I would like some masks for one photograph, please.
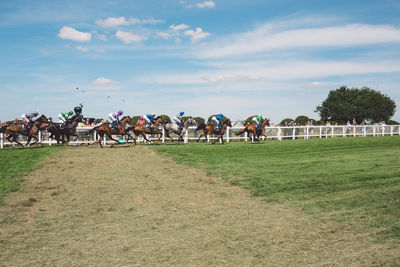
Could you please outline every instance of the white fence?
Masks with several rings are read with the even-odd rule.
[[[266,138],[269,139],[281,140],[288,139],[297,139],[346,137],[371,136],[400,135],[400,125],[371,125],[341,126],[294,126],[282,127],[278,126],[274,127],[265,127]],[[253,141],[253,137],[249,136],[245,133],[241,135],[237,134],[245,127],[241,126],[236,126],[232,127],[228,127],[226,132],[223,137],[225,142],[246,141]],[[88,127],[83,128],[77,128],[78,137],[77,141],[72,141],[68,144],[78,145],[81,144],[91,144],[98,141],[98,137],[96,133],[88,135],[85,134],[92,128]],[[202,131],[195,133],[196,127],[189,127],[184,136],[185,143],[197,140],[199,135]],[[58,143],[56,141],[49,138],[49,133],[45,131],[39,133],[39,139],[41,143],[50,145]],[[4,134],[0,132],[0,148],[11,145],[11,143],[6,140]],[[202,140],[206,140],[207,142],[215,140],[217,136],[209,136],[206,138],[202,136]],[[112,144],[116,142],[109,140],[105,137],[102,144]],[[26,143],[26,137],[19,135],[18,140],[23,143]],[[158,136],[150,136],[149,134],[148,139],[155,141],[159,140]],[[170,141],[166,139],[163,131],[162,130],[163,136],[160,140],[162,143]],[[138,142],[144,142],[143,138],[139,137]],[[176,140],[177,136],[173,134],[170,135]],[[116,140],[121,137],[115,136]],[[126,138],[122,139],[126,142]],[[131,139],[129,142],[133,142]]]

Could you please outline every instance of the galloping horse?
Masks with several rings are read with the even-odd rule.
[[[238,135],[244,134],[242,133],[247,132],[248,136],[250,136],[250,132],[251,133],[255,140],[259,142],[260,142],[259,139],[261,135],[265,137],[266,139],[265,130],[265,126],[269,126],[270,125],[268,119],[264,119],[262,123],[261,124],[261,129],[257,128],[255,124],[253,123],[247,124],[244,129],[240,130],[240,131]]]
[[[138,138],[141,134],[146,142],[151,142],[147,137],[146,135],[149,134],[160,134],[159,140],[161,139],[162,133],[159,128],[159,127],[163,122],[163,120],[161,116],[159,116],[155,118],[155,119],[152,127],[148,128],[144,125],[135,125],[134,127],[128,128],[128,130],[132,130],[135,135],[134,140],[134,144],[136,145],[137,138]]]
[[[173,143],[174,140],[170,135],[172,132],[179,135],[177,142],[179,142],[179,140],[183,141],[183,136],[190,125],[197,125],[197,122],[191,118],[188,118],[185,122],[184,120],[184,125],[182,129],[179,129],[177,124],[174,122],[169,122],[164,124],[163,126],[165,133],[165,137],[170,138]]]
[[[33,125],[31,129],[27,130],[22,130],[22,125],[18,123],[13,123],[7,126],[5,130],[8,134],[6,138],[9,142],[13,143],[14,142],[22,146],[24,146],[23,144],[18,141],[17,140],[18,134],[21,134],[28,137],[27,143],[24,145],[29,145],[32,138],[36,140],[33,144],[35,144],[39,142],[38,134],[41,129],[42,128],[40,128],[43,123],[48,123],[48,119],[44,114],[37,119],[33,122]]]
[[[118,125],[118,129],[111,129],[108,123],[107,122],[95,127],[85,134],[87,134],[88,135],[92,133],[97,130],[98,133],[100,137],[98,141],[98,144],[102,147],[102,143],[101,143],[104,137],[106,134],[108,138],[118,143],[120,142],[112,137],[112,135],[116,135],[127,136],[129,141],[129,138],[132,138],[129,133],[129,128],[127,128],[127,124],[132,125],[133,123],[132,119],[128,116],[124,116],[120,121]]]
[[[195,132],[197,132],[199,130],[203,130],[203,133],[201,133],[197,141],[198,142],[202,136],[207,137],[207,135],[215,134],[219,136],[218,137],[216,140],[214,140],[212,144],[215,144],[220,139],[223,145],[224,143],[222,136],[223,136],[225,132],[227,127],[232,127],[231,122],[229,119],[222,123],[222,130],[221,128],[220,132],[214,124],[210,124],[204,125],[206,124],[201,124],[196,128]]]
[[[76,128],[78,124],[78,123],[83,121],[82,115],[78,115],[71,120],[68,126],[66,126],[63,128],[60,127],[60,123],[50,123],[46,128],[46,129],[50,134],[49,138],[53,138],[57,140],[57,143],[60,143],[60,140],[64,145],[65,141],[65,136],[67,140],[68,143],[70,140],[71,135],[72,136],[76,136],[75,140],[76,140],[78,136],[76,133]]]

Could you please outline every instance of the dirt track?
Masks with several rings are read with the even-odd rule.
[[[250,192],[208,175],[203,171],[179,165],[171,160],[157,155],[148,147],[139,146],[128,148],[100,149],[96,147],[74,148],[64,149],[47,160],[45,167],[28,176],[20,191],[11,194],[5,198],[6,205],[0,207],[0,266],[40,266],[45,265],[68,266],[194,265],[224,265],[239,266],[262,265],[349,265],[394,264],[400,262],[398,245],[374,243],[361,228],[325,222],[306,216],[300,211],[276,204],[268,203],[259,198],[251,197]]]

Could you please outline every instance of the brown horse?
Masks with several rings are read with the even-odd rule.
[[[144,140],[151,143],[151,141],[147,138],[147,134],[159,134],[159,140],[161,139],[162,135],[162,131],[160,131],[159,126],[163,124],[163,120],[161,116],[158,116],[154,121],[152,126],[149,128],[148,128],[144,125],[136,125],[129,130],[132,130],[135,135],[134,139],[134,143],[136,146],[136,142],[138,138],[140,135],[143,136]]]
[[[21,124],[17,122],[11,124],[6,127],[6,131],[8,134],[6,138],[9,142],[13,143],[14,142],[22,146],[24,146],[23,144],[18,141],[17,140],[18,134],[21,134],[28,137],[27,143],[24,145],[29,145],[32,138],[36,140],[33,144],[35,144],[39,142],[38,134],[41,129],[41,125],[44,123],[48,123],[48,120],[46,116],[43,115],[33,122],[33,125],[31,129],[27,130],[22,130],[22,124]]]
[[[122,118],[118,124],[118,129],[111,129],[108,122],[107,122],[95,127],[85,134],[88,135],[96,131],[100,137],[98,141],[98,144],[102,147],[103,147],[101,142],[102,142],[105,134],[108,138],[118,143],[120,142],[112,137],[112,135],[116,135],[127,136],[129,141],[129,138],[132,138],[129,133],[129,128],[127,128],[127,124],[132,125],[133,123],[132,119],[128,116],[126,116]]]
[[[265,131],[265,127],[270,125],[268,119],[264,119],[262,123],[261,124],[261,129],[257,128],[257,126],[253,123],[247,124],[244,129],[240,130],[239,135],[243,134],[246,131],[249,137],[251,132],[253,138],[257,141],[260,142],[259,140],[260,136],[264,136],[266,139]]]
[[[199,130],[203,130],[203,133],[201,133],[197,141],[198,142],[202,136],[206,137],[207,139],[207,135],[211,135],[214,134],[218,135],[217,139],[213,141],[212,145],[213,144],[215,144],[220,139],[223,145],[224,143],[222,136],[223,136],[225,132],[227,127],[232,127],[231,122],[229,119],[222,123],[222,130],[221,128],[220,132],[214,124],[210,124],[204,125],[206,124],[201,124],[197,127],[195,131],[197,132]]]

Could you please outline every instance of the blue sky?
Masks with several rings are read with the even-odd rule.
[[[400,109],[400,11],[400,1],[389,0],[373,1],[349,1],[234,0],[201,0],[197,1],[181,0],[51,1],[1,0],[0,5],[0,87],[1,93],[0,120],[8,120],[17,117],[22,113],[36,110],[54,118],[58,113],[68,111],[79,103],[83,103],[85,116],[106,118],[108,113],[122,109],[126,114],[133,115],[153,112],[172,115],[184,110],[187,115],[207,117],[212,114],[221,112],[233,119],[243,119],[254,114],[261,114],[276,123],[285,118],[303,115],[318,119],[315,109],[327,96],[330,90],[346,85],[350,87],[370,87],[378,90],[392,98]],[[400,122],[400,110],[392,118]]]

